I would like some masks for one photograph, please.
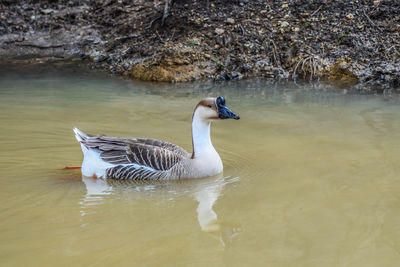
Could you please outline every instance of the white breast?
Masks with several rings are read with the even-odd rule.
[[[193,154],[192,165],[194,176],[199,177],[212,176],[222,172],[223,168],[222,160],[212,144],[210,136],[210,127],[211,121],[203,119],[201,112],[204,110],[201,108],[196,110],[193,117],[192,126]]]

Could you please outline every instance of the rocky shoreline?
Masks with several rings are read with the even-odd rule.
[[[308,1],[302,0],[290,1],[240,0],[234,1],[176,0],[171,12],[164,25],[157,18],[163,13],[164,1],[152,0],[119,0],[111,1],[69,0],[28,1],[23,3],[11,0],[2,0],[0,4],[0,56],[2,60],[15,61],[42,62],[79,58],[88,62],[92,68],[101,69],[130,78],[153,81],[178,82],[207,79],[222,80],[231,80],[247,78],[260,78],[274,80],[320,80],[336,86],[381,93],[387,91],[400,92],[400,2],[395,0],[355,1]]]

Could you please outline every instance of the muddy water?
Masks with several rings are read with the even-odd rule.
[[[47,69],[9,70],[3,69],[0,78],[0,265],[5,266],[135,266],[183,266],[398,266],[400,259],[400,105],[397,99],[378,96],[345,95],[341,92],[324,92],[323,88],[315,89],[280,88],[261,82],[244,82],[233,84],[205,84],[195,83],[181,85],[134,83],[100,75],[86,74],[81,71]],[[87,132],[123,136],[149,137],[167,140],[191,150],[190,125],[192,109],[201,97],[224,95],[230,107],[242,117],[241,121],[219,121],[212,125],[212,139],[224,162],[225,172],[217,177],[196,180],[168,182],[123,182],[88,179],[82,179],[79,170],[60,170],[65,165],[80,165],[82,155],[70,129],[76,126]]]

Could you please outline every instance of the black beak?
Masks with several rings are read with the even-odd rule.
[[[227,119],[232,118],[236,120],[240,119],[240,116],[239,116],[230,110],[225,104],[225,99],[221,96],[216,99],[216,104],[218,111],[218,117],[221,119]]]

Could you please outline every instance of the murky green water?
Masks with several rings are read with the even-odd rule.
[[[262,82],[244,82],[232,84],[165,84],[135,83],[101,75],[88,74],[70,69],[66,72],[50,69],[7,70],[3,68],[0,74],[0,265],[5,266],[310,266],[399,266],[400,255],[400,104],[396,97],[348,95],[317,90],[277,88]],[[230,107],[241,116],[241,121],[218,121],[212,125],[212,139],[223,160],[225,169],[222,176],[198,180],[155,183],[106,181],[81,178],[79,170],[60,170],[65,165],[80,165],[82,155],[71,129],[76,126],[87,132],[123,136],[150,137],[170,141],[191,150],[190,121],[194,106],[201,97],[224,95]]]

